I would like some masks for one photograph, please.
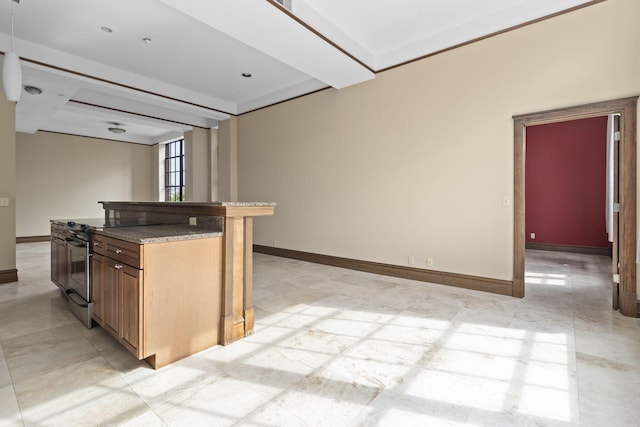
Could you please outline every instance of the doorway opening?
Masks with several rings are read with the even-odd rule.
[[[607,187],[613,180],[607,180],[608,172],[615,172],[614,156],[608,156],[608,147],[615,141],[607,142],[610,116],[597,117],[531,126],[527,127],[525,162],[525,191],[526,249],[534,249],[612,256],[612,234],[607,233],[607,211],[613,209],[606,196],[615,192]],[[606,162],[611,158],[611,168]]]
[[[636,113],[638,96],[627,98],[528,114],[514,116],[514,265],[513,296],[525,297],[525,164],[526,128],[532,126],[615,114],[619,116],[620,135],[619,148],[619,173],[617,178],[620,208],[618,216],[618,232],[613,246],[618,248],[618,261],[614,267],[614,271],[619,271],[618,283],[612,284],[614,292],[614,308],[619,308],[622,315],[635,317],[639,314],[636,293],[636,252],[637,248],[636,227]]]

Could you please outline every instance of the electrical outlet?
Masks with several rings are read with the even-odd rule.
[[[0,199],[0,206],[6,207],[9,206],[9,198],[3,197],[1,198]]]
[[[277,241],[275,238],[273,241],[273,247],[277,247]]]
[[[530,237],[533,241],[536,237],[536,234],[532,232],[531,234],[530,232]]]
[[[510,200],[509,196],[503,196],[502,201],[503,206],[509,206],[510,202]]]
[[[189,225],[192,226],[197,226],[197,217],[189,217]]]
[[[427,257],[427,266],[432,267],[434,262],[432,257]]]
[[[414,256],[408,256],[408,263],[409,265],[413,265],[415,264],[415,260]]]

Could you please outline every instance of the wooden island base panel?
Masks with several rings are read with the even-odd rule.
[[[254,321],[252,294],[252,217],[274,214],[275,203],[191,202],[100,202],[104,206],[106,227],[93,235],[92,279],[93,287],[93,319],[139,359],[143,359],[156,369],[218,344],[226,345],[253,333]],[[139,224],[142,220],[150,225],[138,226],[125,226],[133,221]],[[189,220],[194,218],[197,226],[189,225]]]

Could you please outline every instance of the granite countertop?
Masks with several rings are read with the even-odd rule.
[[[97,233],[105,236],[139,244],[144,244],[195,239],[217,237],[223,236],[223,232],[210,230],[184,224],[167,224],[165,225],[131,226],[125,227],[109,227],[99,231]]]

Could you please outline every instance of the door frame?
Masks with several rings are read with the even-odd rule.
[[[638,317],[638,306],[636,292],[636,255],[637,247],[636,214],[636,129],[638,96],[631,97],[513,116],[514,124],[514,237],[513,284],[513,296],[522,298],[525,294],[525,175],[526,126],[531,126],[615,114],[620,114],[621,130],[619,173],[620,211],[619,215],[620,269],[620,311],[624,316]]]

